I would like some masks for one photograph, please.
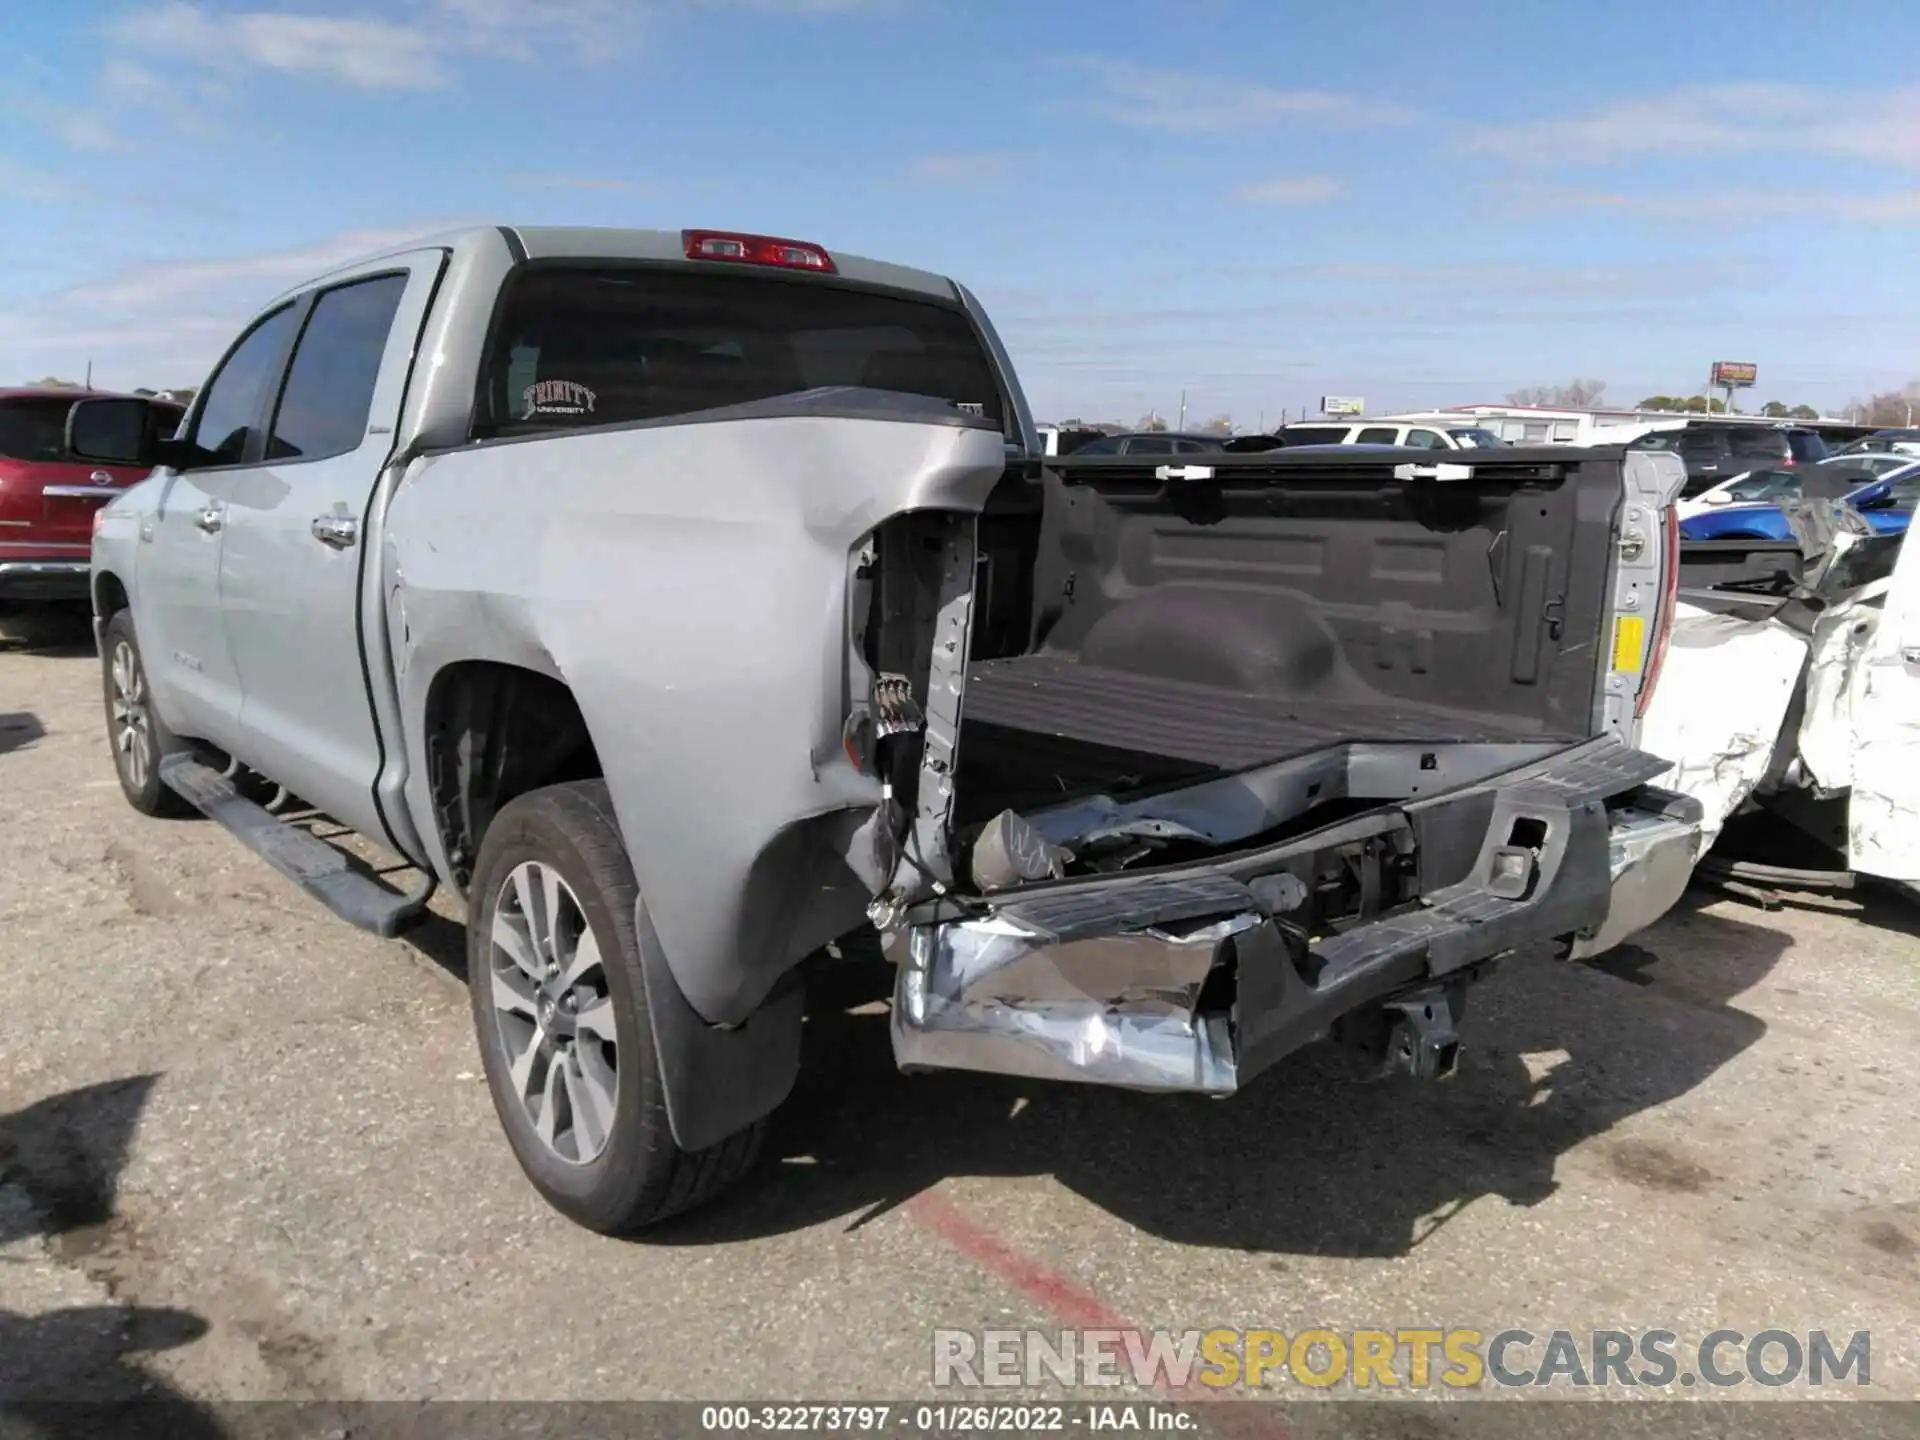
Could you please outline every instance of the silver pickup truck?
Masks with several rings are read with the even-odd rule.
[[[329,273],[269,304],[222,358],[177,434],[157,440],[139,399],[86,399],[67,418],[73,453],[154,471],[97,515],[91,576],[110,737],[125,795],[144,814],[206,812],[343,919],[387,935],[420,918],[437,885],[465,900],[473,1013],[491,1093],[516,1157],[547,1199],[584,1226],[626,1232],[701,1203],[744,1174],[796,1074],[808,962],[827,953],[891,960],[897,1062],[1224,1097],[1306,1042],[1333,1035],[1371,1066],[1439,1077],[1452,1069],[1466,987],[1517,949],[1591,955],[1660,916],[1681,893],[1695,857],[1697,811],[1646,784],[1665,767],[1633,746],[1673,613],[1675,458],[1617,450],[1501,449],[1458,458],[1371,448],[1047,460],[1003,349],[975,297],[949,279],[789,240],[741,234],[496,227],[434,237]],[[419,868],[407,892],[278,814],[292,795]]]

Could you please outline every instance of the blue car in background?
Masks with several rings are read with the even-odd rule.
[[[1679,526],[1682,539],[1700,541],[1744,539],[1791,540],[1794,534],[1778,502],[1796,498],[1840,500],[1855,509],[1877,533],[1904,533],[1920,498],[1920,459],[1877,475],[1834,463],[1753,472],[1717,489],[1726,499],[1683,518]]]

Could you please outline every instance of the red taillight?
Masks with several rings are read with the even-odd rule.
[[[805,270],[831,274],[838,272],[826,250],[816,244],[774,237],[705,230],[685,230],[683,234],[686,258]]]
[[[1663,537],[1661,610],[1649,651],[1644,680],[1635,704],[1636,718],[1644,716],[1653,696],[1669,644],[1676,606],[1680,566],[1680,538],[1677,508],[1670,504],[1666,509],[1662,529]]]

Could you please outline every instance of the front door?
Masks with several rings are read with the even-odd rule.
[[[241,708],[239,679],[223,623],[220,592],[222,552],[232,492],[244,479],[263,438],[262,415],[295,331],[296,308],[287,304],[261,318],[236,342],[198,398],[186,434],[200,460],[188,469],[156,472],[153,483],[161,487],[156,512],[143,526],[136,570],[138,633],[154,704],[171,730],[230,751],[235,749]]]
[[[222,608],[244,698],[238,752],[254,767],[347,826],[377,837],[384,830],[372,795],[380,766],[380,742],[362,656],[360,594],[369,557],[365,533],[374,492],[394,448],[394,434],[426,308],[445,256],[437,250],[391,260],[337,280],[301,301],[302,323],[270,425],[263,462],[234,494],[221,563]]]

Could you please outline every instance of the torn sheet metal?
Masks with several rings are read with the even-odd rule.
[[[1852,791],[1849,806],[1849,864],[1857,872],[1908,885],[1920,883],[1920,546],[1902,545],[1877,620],[1868,620],[1872,609],[1864,603],[1855,606],[1857,619],[1847,632],[1851,645],[1846,663],[1846,691],[1851,731]]]
[[[1812,783],[1818,793],[1829,794],[1850,788],[1856,783],[1860,722],[1856,707],[1864,692],[1864,670],[1884,613],[1876,595],[1843,603],[1821,614],[1813,626],[1806,669],[1806,701],[1797,739],[1798,771],[1788,771],[1796,780]]]
[[[1211,971],[1231,958],[1233,937],[1269,923],[1257,912],[1246,912],[1188,928],[1178,925],[1061,941],[1000,916],[913,928],[897,981],[891,1032],[896,1060],[901,1068],[954,1068],[1047,1079],[1079,1081],[1147,1091],[1229,1095],[1237,1086],[1228,1016],[1198,1014],[1199,993]]]
[[[1713,613],[1682,603],[1678,608],[1660,682],[1642,725],[1638,748],[1674,763],[1654,784],[1699,801],[1704,811],[1699,854],[1710,848],[1725,822],[1766,773],[1807,653],[1807,641],[1781,625]]]

